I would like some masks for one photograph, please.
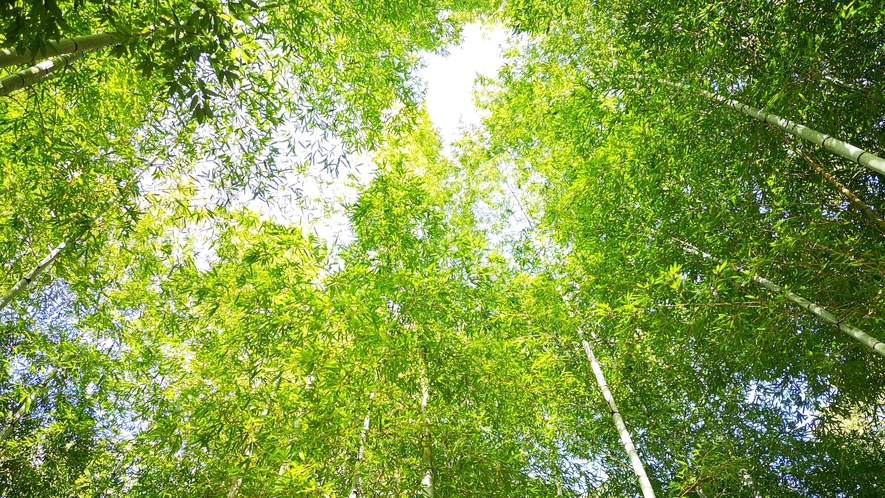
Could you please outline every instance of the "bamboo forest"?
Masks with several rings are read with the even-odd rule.
[[[0,498],[519,497],[885,497],[885,68],[885,2],[878,0],[195,0],[1,0],[0,16]],[[497,66],[469,74],[476,118],[446,137],[430,107],[424,68],[465,46],[467,30],[501,32]]]

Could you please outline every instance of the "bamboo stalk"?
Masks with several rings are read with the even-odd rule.
[[[12,92],[32,85],[42,80],[50,74],[59,70],[82,58],[86,54],[85,50],[68,55],[64,55],[43,61],[22,71],[8,75],[0,80],[0,96],[7,96]]]
[[[57,56],[100,49],[108,46],[125,41],[129,38],[120,33],[113,32],[82,36],[56,41],[52,41],[47,44],[45,52],[37,53],[29,49],[18,51],[8,48],[0,50],[0,67],[5,67],[27,63],[53,56]]]
[[[51,56],[56,56],[96,50],[143,36],[154,31],[155,26],[150,26],[131,35],[127,35],[117,32],[107,32],[81,36],[48,42],[45,51],[35,52],[29,49],[18,51],[11,48],[0,49],[0,68],[41,60]],[[280,2],[270,2],[248,13],[253,15],[280,7]]]
[[[749,276],[760,285],[774,293],[782,295],[788,300],[806,310],[826,322],[834,325],[840,330],[881,356],[885,357],[885,343],[871,336],[862,330],[846,322],[826,309],[790,291],[784,289],[770,281],[748,270],[741,268],[740,271]],[[721,264],[721,260],[705,252],[686,242],[675,239],[671,239],[683,248],[686,252],[697,255],[714,262]]]
[[[638,479],[644,498],[655,498],[654,491],[625,423],[617,407],[616,403],[606,382],[602,371],[589,344],[585,338],[583,332],[580,328],[578,331],[582,344],[603,396],[610,409],[612,417],[622,443],[629,458],[634,472]],[[532,230],[536,227],[535,222],[528,215],[515,191],[511,189],[508,181],[507,186],[512,196],[521,209]],[[570,315],[573,315],[569,302],[563,298]]]
[[[357,498],[361,492],[361,475],[359,467],[364,457],[368,431],[369,431],[371,420],[371,407],[375,394],[373,391],[369,396],[369,402],[360,435],[360,443],[351,479],[351,486],[349,498]]]
[[[5,96],[16,90],[27,87],[41,80],[51,73],[67,66],[79,59],[89,52],[94,51],[135,38],[147,35],[155,30],[156,26],[150,26],[128,37],[118,33],[103,33],[61,40],[57,42],[50,42],[47,53],[60,54],[56,57],[51,58],[38,63],[28,68],[0,79],[0,96]],[[0,67],[4,67],[36,60],[42,57],[30,50],[25,50],[18,52],[11,49],[5,49],[0,52]],[[262,12],[279,7],[278,2],[272,2],[252,12],[253,14]]]
[[[427,498],[434,498],[435,494],[433,470],[434,470],[432,441],[430,432],[428,412],[429,390],[426,375],[426,369],[424,369],[421,374],[420,380],[422,393],[421,404],[421,411],[423,419],[422,452],[422,462],[424,469],[422,483],[423,495]]]
[[[770,124],[768,126],[777,132],[780,139],[798,155],[802,158],[817,172],[836,187],[839,191],[856,209],[860,211],[872,222],[885,231],[885,220],[879,214],[875,212],[862,200],[818,163],[796,146],[778,130]]]
[[[67,247],[81,238],[89,230],[88,226],[76,232],[70,237],[55,248],[27,274],[19,279],[5,295],[0,303],[0,310],[4,309],[9,303],[19,295],[47,269],[49,268]]]
[[[637,477],[644,498],[655,498],[655,494],[640,458],[621,414],[607,384],[603,373],[589,343],[584,336],[583,331],[579,331],[580,339],[595,376],[598,385],[607,404],[623,445],[629,457],[633,470]]]
[[[735,100],[731,99],[703,90],[699,90],[700,94],[710,99],[715,100],[735,109],[744,114],[771,125],[783,131],[799,137],[821,146],[830,151],[880,174],[885,175],[885,159],[865,150],[831,136],[792,121]],[[662,83],[677,88],[690,89],[685,85],[664,80],[658,80]]]

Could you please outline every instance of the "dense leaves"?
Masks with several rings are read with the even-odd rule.
[[[441,496],[638,496],[637,480],[581,343],[592,348],[657,494],[664,496],[882,496],[885,485],[885,362],[836,326],[848,323],[885,340],[880,176],[724,105],[709,94],[739,99],[883,155],[883,7],[871,2],[519,2],[483,2],[6,2],[0,8],[4,53],[44,58],[64,38],[110,32],[115,38],[50,78],[0,101],[0,290],[10,303],[0,313],[0,496]],[[449,157],[420,104],[422,90],[412,75],[422,52],[445,50],[465,21],[498,19],[516,32],[499,75],[479,82],[482,125],[466,132]],[[343,207],[348,229],[343,240],[324,240],[333,218],[294,222],[258,201],[288,198],[318,162],[328,174],[351,173],[347,154],[371,149],[372,175]],[[838,324],[823,321],[777,287],[829,310]],[[61,248],[39,277],[22,280],[55,248]]]

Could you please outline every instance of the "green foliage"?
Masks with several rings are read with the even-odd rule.
[[[702,95],[702,89],[754,104],[874,151],[882,151],[882,9],[870,2],[610,2],[396,2],[232,3],[6,2],[0,8],[5,46],[39,52],[60,38],[113,30],[126,41],[90,54],[58,77],[0,101],[0,287],[6,292],[62,241],[71,241],[52,266],[0,313],[0,496],[417,496],[486,497],[637,496],[636,479],[581,345],[587,337],[657,492],[663,496],[879,496],[883,494],[885,363],[836,328],[756,284],[758,274],[883,339],[883,233],[795,150],[801,150],[878,213],[882,178],[797,141],[791,149],[774,130]],[[520,34],[499,74],[481,82],[482,126],[465,135],[449,158],[425,111],[413,75],[420,51],[439,51],[457,38],[460,24],[481,16],[501,20]],[[242,207],[240,193],[269,198],[308,169],[295,162],[310,131],[349,152],[372,149],[375,173],[345,208],[351,236],[342,245],[323,240],[312,223],[285,223]],[[685,251],[687,243],[712,257]]]
[[[507,63],[487,95],[487,132],[468,143],[462,157],[473,163],[514,164],[514,176],[541,206],[529,210],[544,213],[538,230],[547,230],[566,248],[550,267],[574,293],[573,301],[600,330],[594,349],[605,358],[621,408],[662,491],[678,496],[693,492],[753,495],[740,473],[748,471],[761,495],[829,495],[835,488],[849,496],[876,496],[882,483],[865,472],[883,468],[881,457],[843,463],[856,478],[850,482],[835,477],[833,449],[860,439],[822,428],[841,424],[828,409],[849,413],[864,406],[868,452],[881,445],[879,400],[883,373],[881,361],[835,329],[768,293],[726,263],[719,266],[683,251],[675,241],[687,241],[779,283],[881,336],[881,273],[868,266],[882,254],[881,234],[781,143],[773,131],[709,100],[659,82],[658,78],[686,81],[765,106],[881,150],[878,130],[883,111],[870,108],[862,94],[834,96],[836,90],[796,69],[801,64],[837,67],[816,49],[792,45],[794,39],[834,40],[831,23],[803,20],[804,11],[756,11],[776,28],[742,32],[734,23],[757,18],[748,4],[693,6],[610,2],[601,7],[583,6],[584,16],[556,18]],[[819,154],[814,155],[838,175],[851,171],[862,198],[876,207],[880,178]],[[754,52],[755,67],[732,44],[755,40],[762,33],[784,36],[784,58]],[[842,79],[877,86],[880,78],[865,79],[870,64],[859,63],[852,69],[839,65]],[[626,467],[604,489],[614,496],[635,492]],[[852,57],[874,57],[865,40],[841,37],[838,42],[854,47]],[[821,5],[806,6],[820,16]],[[826,486],[819,478],[834,473]]]

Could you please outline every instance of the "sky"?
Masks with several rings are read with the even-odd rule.
[[[474,84],[478,74],[495,76],[503,61],[503,49],[509,34],[502,26],[485,26],[471,24],[464,27],[461,44],[450,48],[444,56],[430,53],[422,54],[425,65],[418,75],[426,86],[425,105],[434,125],[440,133],[444,144],[444,153],[449,153],[451,144],[460,137],[462,128],[480,124],[480,116],[474,102]],[[247,192],[242,195],[239,202],[260,213],[264,217],[278,223],[299,225],[326,241],[331,254],[336,252],[334,248],[354,239],[342,205],[356,201],[359,187],[367,185],[374,176],[375,169],[370,156],[349,156],[351,168],[342,168],[337,176],[322,170],[321,166],[309,167],[307,171],[292,177],[288,186],[275,193],[270,203],[254,198]],[[198,237],[197,248],[197,265],[207,270],[214,254],[211,247],[212,235],[207,233],[208,238]]]
[[[420,71],[419,76],[426,86],[425,104],[434,125],[440,133],[444,144],[444,152],[449,152],[451,142],[458,140],[462,127],[480,124],[480,116],[473,100],[474,83],[478,74],[495,76],[503,61],[503,47],[507,38],[507,32],[503,27],[491,28],[470,23],[464,30],[461,44],[450,49],[446,55],[424,54],[425,67]],[[286,207],[278,205],[276,209],[249,204],[254,208],[276,220],[285,223],[299,222],[305,227],[310,227],[319,236],[334,244],[351,241],[352,237],[347,219],[343,212],[331,213],[329,208],[356,201],[359,186],[367,185],[374,176],[375,168],[369,156],[350,157],[352,167],[336,176],[311,168],[306,175],[300,175],[298,186],[306,197],[315,202],[302,203],[301,212],[283,213]],[[323,208],[317,207],[325,201]]]
[[[507,31],[502,27],[493,28],[470,24],[464,28],[461,44],[450,49],[446,55],[424,54],[425,67],[418,74],[426,85],[425,105],[433,123],[440,133],[444,144],[444,152],[448,153],[451,143],[459,138],[463,127],[480,124],[480,116],[473,100],[474,83],[478,74],[495,76],[503,61],[503,47],[507,38]],[[376,171],[368,156],[352,159],[354,167],[347,175],[342,174],[329,183],[317,186],[319,195],[336,203],[355,201],[358,193],[357,185],[367,185]],[[346,216],[341,212],[324,219],[330,214],[326,212],[309,219],[302,218],[301,222],[312,226],[316,234],[330,242],[349,242],[352,238]],[[309,196],[314,188],[303,188],[304,193]],[[306,178],[305,182],[316,182],[311,178]]]
[[[501,27],[491,28],[472,24],[465,27],[462,45],[452,48],[447,56],[430,54],[425,56],[426,66],[419,75],[427,83],[426,106],[434,125],[440,130],[444,143],[450,143],[458,138],[461,122],[465,125],[478,124],[480,118],[473,100],[473,87],[477,73],[494,77],[503,62],[502,51],[507,38],[507,31]]]

